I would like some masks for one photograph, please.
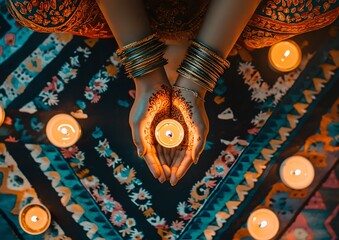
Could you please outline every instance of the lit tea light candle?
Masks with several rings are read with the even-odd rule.
[[[5,119],[5,112],[3,107],[2,106],[1,104],[0,106],[0,127],[2,125]]]
[[[166,119],[162,121],[156,126],[155,132],[155,136],[159,144],[167,148],[172,148],[178,146],[182,141],[184,137],[184,130],[182,126],[178,121],[171,119]]]
[[[247,227],[250,234],[253,238],[259,240],[263,240],[272,239],[277,233],[279,229],[279,220],[275,213],[272,211],[268,209],[262,208],[263,209],[254,210],[256,211],[252,212],[247,221]]]
[[[80,126],[76,120],[71,116],[67,114],[58,114],[54,116],[48,121],[46,128],[46,134],[50,142],[54,145],[61,148],[69,147],[73,145],[77,142],[81,135],[81,130]]]
[[[32,235],[36,235],[45,232],[48,228],[50,224],[51,220],[51,216],[49,211],[44,205],[40,204],[29,204],[24,207],[21,210],[19,214],[19,223],[22,229],[26,232]]]
[[[275,69],[279,71],[286,72],[291,71],[298,67],[301,61],[302,55],[300,48],[294,41],[282,41],[277,43],[272,46],[269,50],[268,56],[270,65]]]
[[[293,189],[299,190],[302,189],[307,188],[312,182],[314,178],[314,168],[310,161],[307,159],[301,156],[293,156],[288,158],[281,164],[280,169],[280,177],[284,184]]]

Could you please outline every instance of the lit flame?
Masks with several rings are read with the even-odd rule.
[[[38,222],[39,218],[36,216],[32,216],[31,219],[32,222]]]
[[[62,137],[62,140],[69,140],[70,138],[70,132],[67,130],[70,129],[74,134],[75,132],[75,130],[73,126],[69,124],[62,124],[58,126],[57,130],[61,132],[65,137]]]
[[[293,171],[290,173],[293,175],[299,176],[301,174],[301,170],[299,169],[297,169]]]
[[[291,51],[290,50],[286,50],[285,53],[284,53],[282,58],[281,61],[284,61],[285,59],[286,58],[290,55]]]
[[[268,222],[267,224],[267,221],[263,220],[265,221],[263,221],[259,224],[259,228],[263,228],[267,226]]]
[[[170,139],[170,141],[173,141],[172,137],[173,139],[173,135],[172,131],[168,130],[167,130],[165,134],[167,138],[168,136]]]

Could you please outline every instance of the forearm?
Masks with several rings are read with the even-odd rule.
[[[202,25],[197,37],[198,40],[204,43],[219,53],[222,57],[227,57],[229,53],[234,45],[259,4],[261,0],[212,0],[210,4]]]
[[[205,44],[215,51],[224,58],[226,58],[242,32],[261,0],[212,0],[209,6],[202,25],[196,37],[197,40]],[[176,84],[182,86],[192,89],[197,92],[203,97],[205,96],[206,90],[189,80],[181,76],[179,76]]]
[[[142,0],[96,0],[112,32],[119,46],[121,47],[130,43],[141,39],[151,34],[151,29],[150,24],[148,20]]]
[[[152,32],[148,18],[146,14],[145,8],[142,0],[96,0],[113,34],[119,46],[122,47],[131,43],[142,39],[152,34]],[[163,67],[160,67],[154,71],[145,75],[139,77],[135,79],[137,84],[136,85],[137,90],[143,88],[147,89],[149,85],[156,85],[169,84]],[[144,84],[138,84],[139,82]]]

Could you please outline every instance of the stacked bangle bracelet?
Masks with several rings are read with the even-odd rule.
[[[208,91],[212,92],[216,85],[217,81],[226,69],[230,67],[230,64],[228,60],[224,59],[209,47],[203,43],[196,40],[193,40],[185,58],[177,71],[182,76],[192,80],[192,81],[208,90]]]
[[[167,64],[167,60],[163,58],[166,47],[164,43],[160,41],[156,34],[152,34],[152,35],[140,40],[127,45],[117,50],[116,52],[125,68],[125,70],[130,78],[134,78],[139,77],[146,74],[151,72],[158,68]]]

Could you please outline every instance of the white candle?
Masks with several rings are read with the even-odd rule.
[[[73,145],[77,142],[81,135],[81,130],[80,126],[76,120],[71,116],[67,114],[58,114],[54,116],[48,121],[46,128],[46,134],[50,142],[54,145],[58,147],[63,148],[69,147]]]
[[[312,182],[314,178],[314,168],[310,161],[307,159],[301,156],[293,156],[288,158],[281,164],[280,169],[280,177],[284,184],[293,189],[299,190],[302,189],[307,188]]]
[[[279,220],[275,213],[268,209],[262,208],[252,212],[247,221],[247,227],[250,234],[253,238],[259,240],[263,240],[272,239],[277,233],[279,229]]]
[[[269,50],[268,56],[270,65],[275,69],[279,71],[286,72],[291,71],[298,67],[301,61],[302,55],[300,48],[294,41],[289,40],[287,41],[282,41],[277,43],[272,46]]]
[[[5,119],[5,112],[3,107],[2,106],[1,104],[0,106],[0,127],[2,125]]]
[[[181,124],[177,121],[173,119],[166,119],[162,121],[156,126],[155,133],[156,138],[159,144],[167,148],[172,148],[178,146],[182,141],[184,137],[184,130]]]
[[[36,235],[45,232],[48,228],[50,224],[51,220],[51,216],[49,211],[44,205],[40,204],[29,204],[24,207],[21,210],[19,214],[19,223],[22,229],[26,232],[32,235]]]

